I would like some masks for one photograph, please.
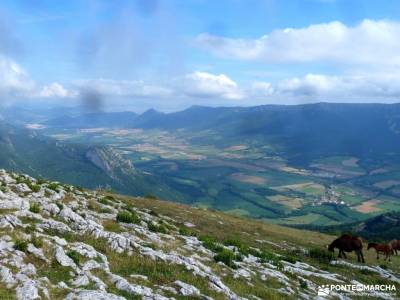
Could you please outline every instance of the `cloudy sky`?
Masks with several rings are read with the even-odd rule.
[[[217,0],[121,0],[117,1],[95,0],[2,0],[0,6],[0,104],[20,103],[76,105],[89,94],[100,98],[106,109],[117,110],[126,109],[141,111],[151,107],[166,111],[174,111],[193,105],[226,106],[244,106],[266,104],[290,104],[320,102],[375,102],[388,103],[399,102],[400,96],[400,3],[396,0]]]

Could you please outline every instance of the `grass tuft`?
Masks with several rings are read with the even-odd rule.
[[[20,240],[16,240],[14,245],[14,249],[24,252],[26,252],[28,247],[28,243],[26,241]]]

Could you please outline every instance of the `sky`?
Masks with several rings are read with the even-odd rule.
[[[93,106],[97,109],[143,111],[150,108],[166,111],[175,111],[194,105],[217,106],[249,106],[267,104],[294,104],[320,102],[362,102],[397,103],[400,93],[400,3],[396,0],[212,0],[121,0],[117,1],[95,0],[1,0],[0,5],[0,106],[18,103],[33,105],[82,105]]]

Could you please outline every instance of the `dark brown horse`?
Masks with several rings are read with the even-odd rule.
[[[388,244],[369,243],[368,246],[367,250],[371,249],[369,248],[374,248],[376,251],[377,255],[377,259],[379,259],[379,254],[380,252],[384,254],[385,254],[385,260],[389,260],[390,262],[390,256],[394,253],[392,247]]]
[[[334,253],[334,249],[337,248],[339,249],[339,253],[338,257],[341,258],[347,258],[345,252],[350,252],[355,251],[357,258],[358,262],[362,262],[363,263],[365,262],[362,250],[363,247],[361,239],[358,237],[347,234],[343,234],[342,236],[336,239],[329,245],[328,250]]]
[[[395,254],[397,255],[397,250],[399,250],[400,252],[400,240],[395,240],[397,239],[393,240],[390,242],[390,246],[391,246]]]

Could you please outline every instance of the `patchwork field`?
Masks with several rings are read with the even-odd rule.
[[[260,142],[248,141],[239,142],[222,139],[215,132],[178,130],[173,131],[157,130],[97,128],[61,130],[40,127],[41,132],[54,138],[70,143],[80,143],[110,146],[121,155],[132,162],[134,167],[154,182],[163,182],[164,189],[155,189],[152,193],[157,197],[201,207],[215,208],[235,214],[270,220],[277,223],[292,224],[334,224],[354,220],[361,220],[375,214],[400,208],[397,198],[400,192],[400,166],[383,164],[369,170],[363,169],[363,161],[353,156],[333,156],[312,160],[307,167],[300,167],[292,164],[272,145]]]

